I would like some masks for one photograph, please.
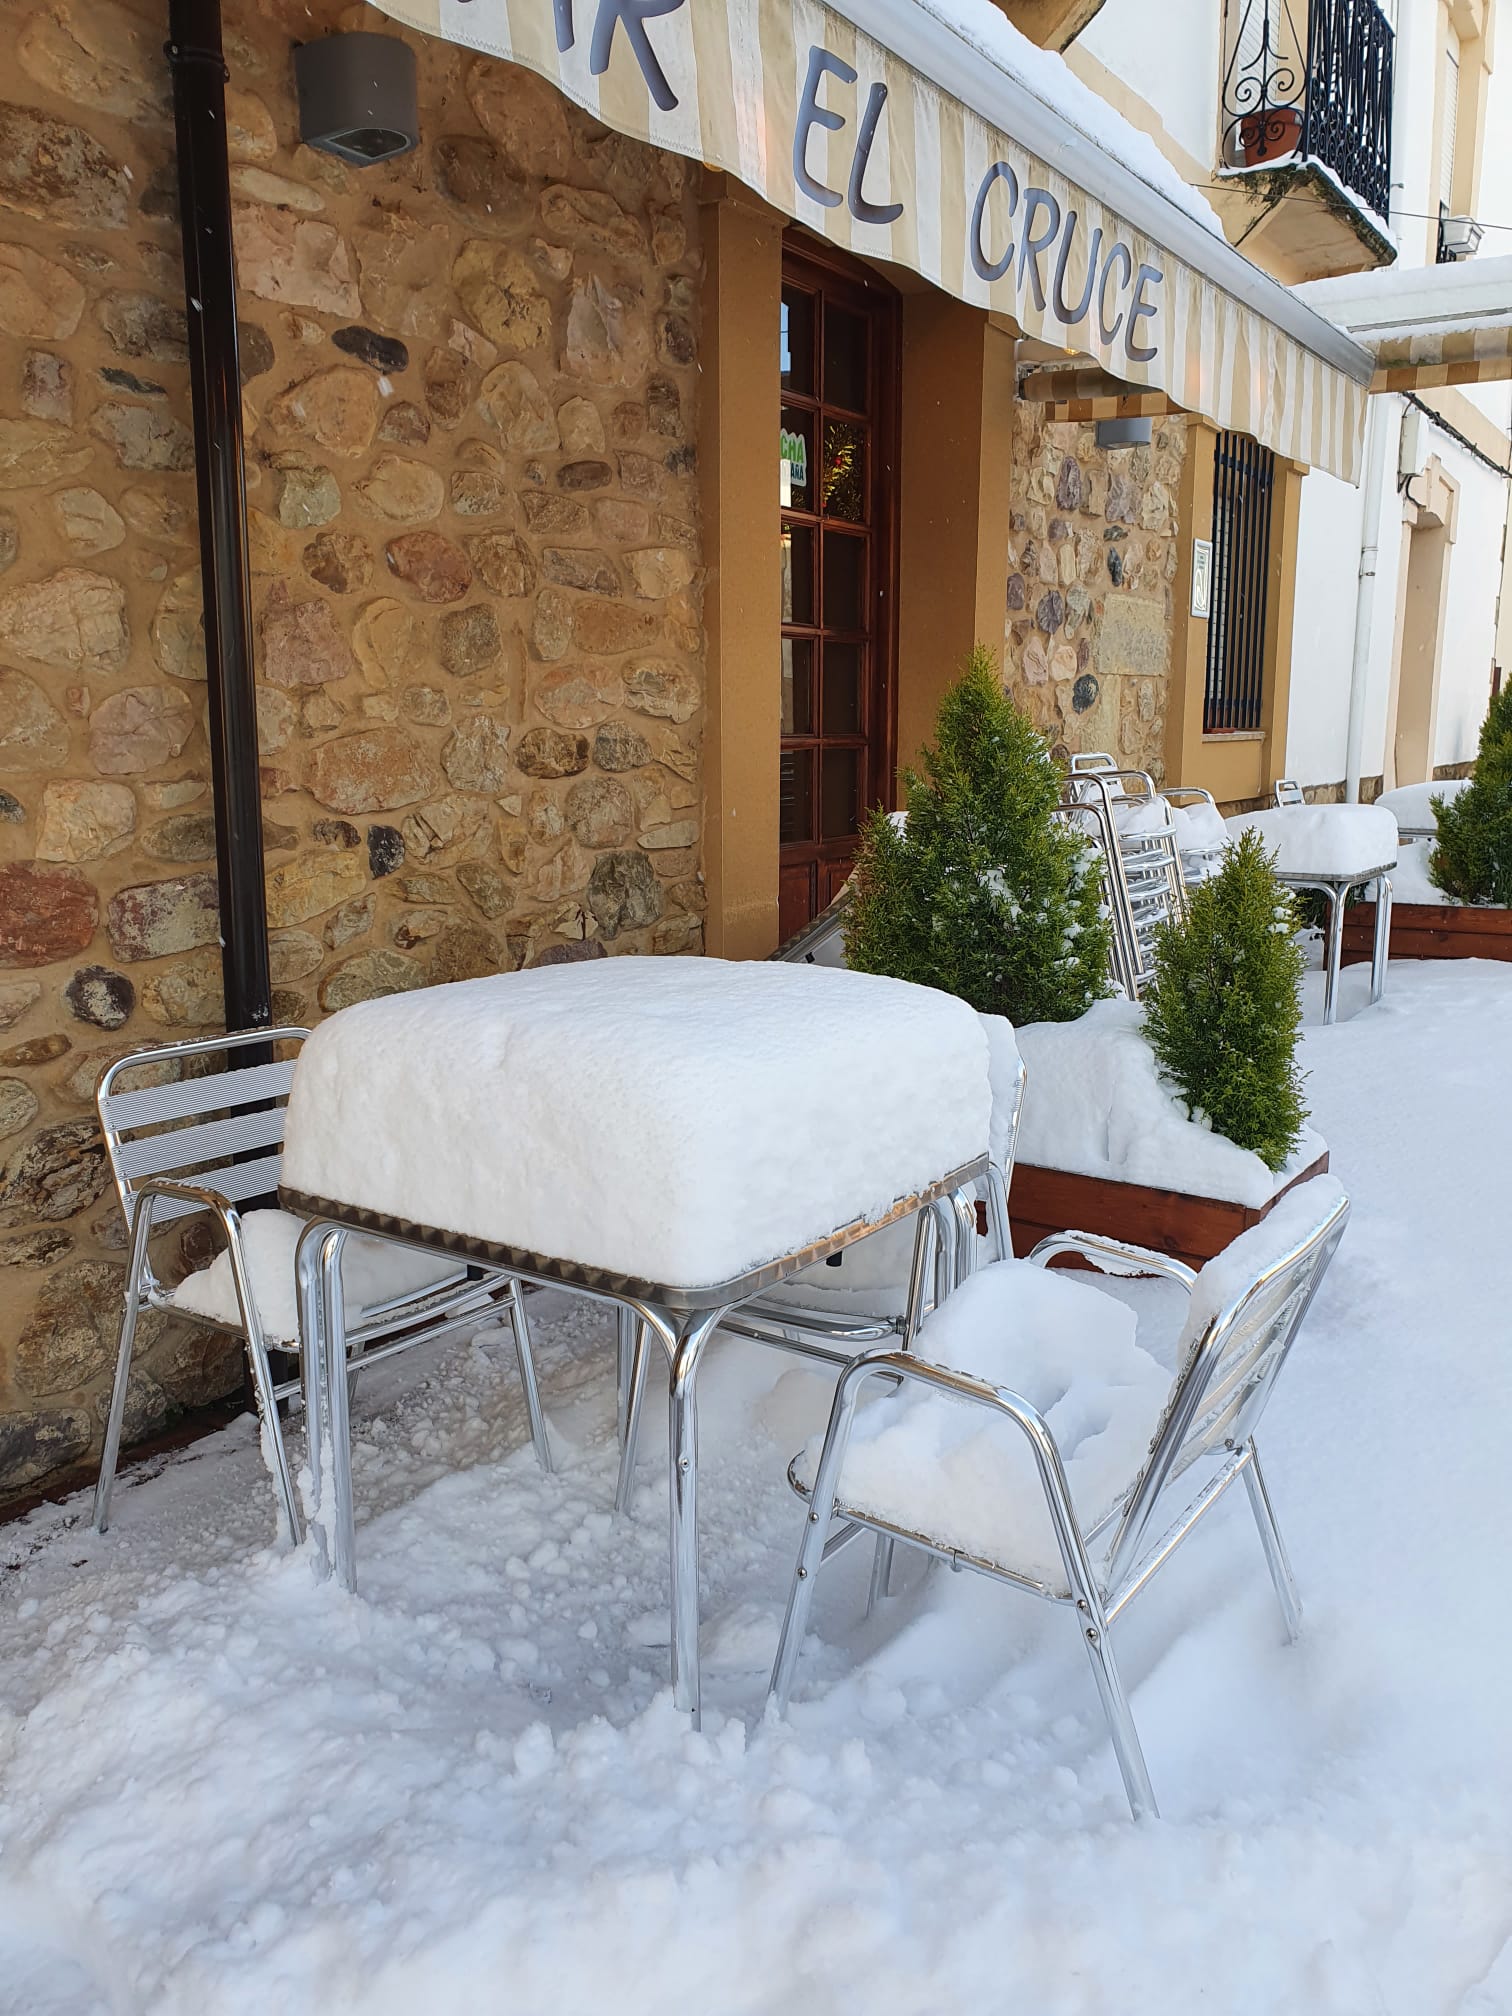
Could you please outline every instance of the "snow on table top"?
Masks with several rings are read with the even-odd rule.
[[[282,1180],[293,1189],[506,1246],[680,1288],[727,1280],[889,1206],[987,1150],[990,1120],[987,1037],[974,1010],[948,994],[877,976],[782,963],[624,957],[478,979],[360,1004],[332,1016],[303,1045],[289,1100]]]
[[[1326,805],[1277,808],[1235,816],[1226,821],[1231,837],[1248,830],[1259,833],[1267,849],[1275,855],[1278,873],[1330,877],[1365,874],[1394,864],[1398,849],[1397,824],[1391,812],[1374,805]]]
[[[1143,1034],[1143,1010],[1124,998],[1101,1001],[1074,1022],[1024,1025],[1016,1033],[1028,1073],[1017,1153],[1021,1163],[1215,1198],[1255,1207],[1263,1205],[1323,1152],[1326,1144],[1309,1128],[1283,1171],[1273,1172],[1258,1156],[1213,1131],[1207,1120],[1191,1118],[1174,1090],[1162,1080],[1154,1054]]]
[[[1392,813],[1400,828],[1436,829],[1437,820],[1433,802],[1435,798],[1452,799],[1468,787],[1473,780],[1466,778],[1414,784],[1398,787],[1380,794],[1373,804]]]

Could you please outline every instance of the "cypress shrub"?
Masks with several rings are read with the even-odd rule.
[[[1493,699],[1481,731],[1473,779],[1467,789],[1451,799],[1433,798],[1438,838],[1428,866],[1431,880],[1457,903],[1512,906],[1512,685],[1505,686]]]
[[[1109,924],[1102,910],[1097,861],[1085,840],[1055,815],[1063,785],[1044,738],[1005,693],[991,652],[979,644],[938,709],[934,745],[921,752],[921,772],[905,771],[907,819],[903,830],[880,810],[869,815],[858,851],[853,906],[846,933],[847,962],[853,969],[891,975],[954,993],[980,1010],[1021,1022],[1074,1019],[1108,991]]]
[[[1187,925],[1165,925],[1157,936],[1154,979],[1145,1000],[1145,1032],[1162,1070],[1193,1116],[1205,1116],[1216,1131],[1257,1154],[1273,1170],[1280,1170],[1297,1144],[1307,1117],[1295,1055],[1300,1022],[1298,987],[1304,964],[1293,899],[1274,874],[1273,859],[1255,832],[1245,832],[1227,849],[1220,872],[1191,891]]]

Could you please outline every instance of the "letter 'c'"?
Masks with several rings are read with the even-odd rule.
[[[1120,241],[1115,241],[1109,250],[1103,265],[1098,288],[1098,322],[1102,341],[1109,346],[1113,344],[1124,321],[1122,309],[1110,324],[1108,318],[1108,279],[1116,261],[1122,264],[1122,285],[1126,284],[1133,272],[1133,261],[1128,248]]]
[[[1009,163],[1000,160],[993,163],[985,175],[977,193],[972,214],[969,248],[973,270],[980,279],[993,284],[1006,273],[1014,256],[1014,244],[1011,237],[1000,259],[989,262],[983,243],[983,228],[986,206],[995,183],[1000,180],[1007,185],[1009,219],[1015,215],[1021,189],[1016,176]]]

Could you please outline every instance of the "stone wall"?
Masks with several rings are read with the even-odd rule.
[[[1156,420],[1150,447],[1099,450],[1092,424],[1045,421],[1043,405],[1020,400],[1015,409],[1005,665],[1008,686],[1063,753],[1102,749],[1162,780],[1173,619],[1172,586],[1178,564],[1178,499],[1185,445],[1184,419]]]
[[[686,164],[604,132],[527,74],[419,37],[422,149],[362,172],[297,145],[290,44],[338,26],[398,31],[376,12],[297,0],[228,0],[229,134],[236,202],[269,903],[278,1019],[304,1021],[366,996],[587,952],[699,949],[700,558],[696,518],[697,216]],[[135,1044],[216,1027],[222,1014],[184,319],[161,5],[155,0],[14,0],[0,142],[0,1157],[0,1492],[18,1490],[97,1449],[114,1345],[124,1239],[90,1103],[103,1064]],[[144,1339],[128,1437],[235,1384],[238,1358],[217,1335],[157,1321]]]

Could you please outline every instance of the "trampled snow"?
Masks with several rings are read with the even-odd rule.
[[[633,1517],[614,1523],[612,1326],[565,1298],[532,1298],[539,1364],[562,1472],[536,1471],[506,1331],[439,1345],[363,1375],[355,1410],[361,1597],[316,1586],[304,1558],[272,1551],[273,1502],[249,1422],[180,1456],[122,1474],[110,1535],[92,1538],[82,1497],[6,1528],[0,1743],[0,2009],[11,2016],[394,2016],[484,2009],[560,2016],[783,2015],[968,2016],[1505,2016],[1512,2003],[1512,1750],[1504,1583],[1512,1501],[1505,1210],[1512,1168],[1505,1062],[1512,968],[1473,963],[1393,964],[1385,1001],[1369,1009],[1366,968],[1345,969],[1340,1023],[1318,1025],[1319,975],[1309,975],[1308,1092],[1355,1206],[1351,1226],[1266,1415],[1261,1449],[1307,1609],[1302,1641],[1287,1646],[1243,1495],[1234,1492],[1113,1629],[1164,1821],[1132,1825],[1074,1626],[1043,1603],[901,1556],[899,1594],[862,1623],[868,1560],[858,1547],[824,1571],[788,1723],[764,1726],[760,1702],[804,1514],[783,1473],[826,1416],[830,1383],[816,1371],[732,1339],[709,1358],[701,1427],[706,1704],[702,1736],[673,1713],[666,1690],[666,1524],[662,1440],[650,1411]],[[1125,1283],[1144,1346],[1170,1370],[1182,1314],[1177,1290]]]
[[[1022,1163],[1259,1206],[1319,1157],[1326,1144],[1311,1127],[1281,1172],[1272,1172],[1260,1157],[1218,1134],[1204,1120],[1192,1117],[1161,1074],[1143,1031],[1143,1010],[1124,998],[1101,1001],[1074,1022],[1031,1024],[1017,1030],[1018,1044],[1027,1072],[1017,1156]]]
[[[1333,877],[1361,874],[1392,866],[1398,855],[1397,823],[1390,812],[1375,805],[1310,805],[1281,807],[1232,817],[1226,822],[1232,838],[1248,830],[1258,832],[1281,874]]]
[[[557,1259],[683,1287],[719,1283],[889,1207],[987,1151],[991,1102],[986,1034],[970,1006],[939,991],[860,972],[777,963],[619,958],[479,979],[358,1004],[324,1021],[302,1047],[288,1104],[283,1179],[294,1190]]]

